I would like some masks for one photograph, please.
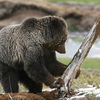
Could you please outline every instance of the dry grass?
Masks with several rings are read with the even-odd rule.
[[[82,69],[81,72],[80,76],[75,80],[74,81],[72,85],[72,88],[76,88],[74,89],[79,88],[87,88],[87,85],[91,85],[95,86],[99,88],[100,82],[100,70],[86,69]]]

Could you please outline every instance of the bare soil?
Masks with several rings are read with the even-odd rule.
[[[9,25],[18,24],[22,22],[24,20],[28,18],[35,17],[40,17],[48,15],[46,14],[45,14],[42,12],[35,10],[19,10],[15,12],[10,16],[4,19],[0,20],[0,26],[1,28],[6,26]]]

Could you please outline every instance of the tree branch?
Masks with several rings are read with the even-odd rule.
[[[90,49],[97,38],[99,36],[100,32],[100,16],[94,24],[92,28],[87,36],[84,40],[80,47],[74,56],[72,60],[69,64],[67,68],[64,72],[62,76],[61,77],[64,81],[65,82],[65,86],[60,88],[59,90],[58,88],[58,95],[60,92],[60,96],[62,94],[63,98],[64,96],[63,91],[69,93],[70,91],[70,87],[71,89],[72,82],[75,77],[78,70],[82,64],[87,55],[90,50]]]

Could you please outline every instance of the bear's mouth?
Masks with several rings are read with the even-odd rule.
[[[63,38],[62,41],[58,42],[60,43],[55,44],[55,50],[59,53],[64,53],[62,54],[66,53],[65,48],[65,42],[67,39],[68,38]]]
[[[57,46],[55,50],[59,53],[65,54],[66,52],[65,47],[65,43],[61,45],[58,46],[58,48]]]

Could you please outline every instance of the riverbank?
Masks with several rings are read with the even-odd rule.
[[[73,3],[63,2],[57,3],[42,1],[44,0],[40,0],[36,1],[36,0],[31,1],[33,0],[28,1],[24,0],[20,1],[21,0],[10,0],[6,1],[0,0],[0,28],[7,26],[7,25],[18,24],[22,22],[24,20],[31,17],[37,17],[37,18],[45,16],[52,15],[60,16],[64,18],[68,24],[68,30],[73,31],[86,31],[90,30],[90,29],[100,14],[100,5],[98,4],[77,3],[71,2]]]

